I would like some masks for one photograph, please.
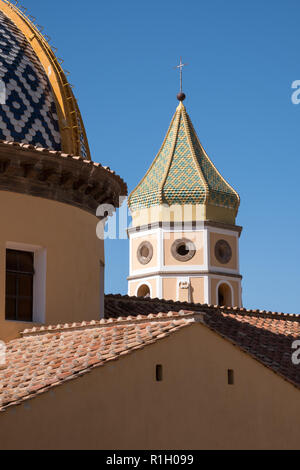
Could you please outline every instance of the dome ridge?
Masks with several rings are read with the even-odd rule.
[[[159,190],[159,200],[160,204],[164,204],[163,197],[163,192],[164,186],[169,174],[170,167],[174,153],[178,134],[178,122],[181,116],[177,113],[175,113],[174,118],[174,125],[175,129],[173,133],[172,141],[171,146],[171,150],[169,154],[168,162],[166,166],[165,172],[160,185]]]
[[[209,189],[201,168],[199,164],[198,163],[197,157],[193,145],[189,123],[188,116],[186,112],[186,109],[182,102],[178,106],[177,110],[182,112],[182,118],[184,122],[184,129],[188,140],[191,153],[193,157],[194,163],[199,174],[201,180],[205,189],[205,197],[204,204],[207,200],[208,196],[208,191]]]

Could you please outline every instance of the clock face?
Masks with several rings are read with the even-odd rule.
[[[225,264],[229,263],[232,258],[232,250],[228,242],[224,240],[220,240],[216,243],[215,248],[215,254],[216,258],[221,264]]]

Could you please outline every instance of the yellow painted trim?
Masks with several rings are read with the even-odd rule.
[[[174,205],[168,206],[162,205],[152,206],[149,208],[141,209],[131,212],[132,220],[132,226],[135,227],[146,225],[159,222],[189,222],[210,221],[214,221],[232,225],[235,225],[235,219],[236,215],[234,209],[230,209],[225,207],[204,204],[198,205],[187,205],[191,207],[191,211],[184,212],[184,208],[188,206]]]
[[[42,34],[23,12],[16,6],[7,0],[0,0],[0,9],[19,29],[24,35],[30,44],[40,61],[50,82],[55,98],[62,141],[62,152],[80,156],[81,155],[80,140],[80,132],[77,120],[77,115],[80,120],[87,153],[87,159],[91,159],[89,147],[83,122],[76,100],[63,70],[51,47],[46,39]]]

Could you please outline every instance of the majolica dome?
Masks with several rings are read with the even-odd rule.
[[[89,148],[80,112],[70,86],[66,78],[65,74],[46,39],[32,22],[16,7],[6,0],[0,0],[0,95],[1,99],[0,110],[0,139],[2,140],[28,144],[81,156],[88,159],[90,158]]]
[[[95,215],[98,207],[106,203],[118,208],[121,196],[127,195],[127,187],[124,181],[109,168],[91,161],[88,143],[81,115],[70,85],[60,64],[61,59],[57,59],[47,40],[23,12],[7,0],[0,0],[0,192],[7,191],[48,199],[71,205]],[[104,214],[100,213],[99,217],[104,219]]]
[[[181,102],[176,111],[162,146],[146,175],[129,197],[129,206],[132,212],[164,204],[169,206],[176,205],[200,205],[213,206],[230,210],[236,215],[240,201],[238,194],[224,179],[213,164],[200,143],[191,121],[182,102]]]

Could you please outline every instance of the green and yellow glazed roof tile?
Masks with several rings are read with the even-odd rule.
[[[239,197],[235,190],[225,181],[211,161],[200,143],[190,119],[183,104],[180,103],[173,118],[162,146],[148,171],[143,179],[129,197],[129,205],[132,211],[162,204],[172,205],[177,204],[181,205],[188,204],[207,204],[229,208],[237,211],[240,201]]]

